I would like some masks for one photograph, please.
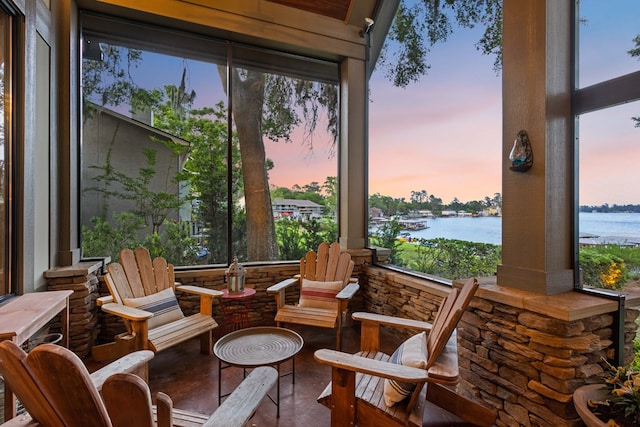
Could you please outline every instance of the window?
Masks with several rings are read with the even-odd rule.
[[[236,256],[242,261],[264,261],[297,258],[323,241],[337,240],[335,201],[331,204],[337,167],[335,144],[337,140],[338,64],[182,33],[87,14],[83,18],[83,49],[82,244],[83,256],[110,256],[115,260],[121,247],[143,245],[177,265],[224,264]]]
[[[605,5],[596,0],[580,0],[577,11],[577,71],[578,79],[573,99],[574,112],[576,116],[576,151],[578,200],[577,215],[577,271],[583,276],[576,275],[576,286],[616,289],[626,285],[628,280],[638,280],[640,245],[640,194],[635,184],[640,176],[634,165],[640,158],[640,46],[640,29],[635,18],[640,12],[640,4],[631,0],[616,0]]]
[[[456,26],[447,40],[435,46],[426,54],[431,67],[419,82],[412,83],[406,88],[394,87],[383,67],[374,71],[370,84],[369,150],[369,245],[390,249],[389,262],[398,267],[451,280],[463,277],[494,275],[501,258],[501,104],[501,77],[494,69],[494,57],[480,53],[475,45],[482,36],[482,28],[469,29]],[[394,44],[387,41],[387,58],[395,55]]]
[[[10,193],[12,189],[14,160],[15,130],[13,124],[15,119],[14,114],[14,78],[15,74],[13,58],[15,54],[14,23],[14,17],[0,4],[0,148],[0,281],[0,300],[16,290],[12,288],[11,277],[13,231],[13,209],[12,202],[14,198]]]

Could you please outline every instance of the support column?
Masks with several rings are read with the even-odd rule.
[[[343,249],[364,248],[367,232],[367,185],[366,106],[363,100],[367,100],[366,85],[365,61],[360,59],[348,58],[341,63],[341,81],[339,161],[338,183],[339,189],[339,241]]]
[[[51,176],[58,176],[57,189],[57,221],[58,229],[56,234],[57,240],[57,266],[70,266],[79,262],[80,256],[78,224],[79,177],[79,120],[81,113],[79,109],[79,86],[78,75],[79,65],[77,13],[76,3],[69,0],[54,2],[54,14],[58,25],[56,37],[58,42],[54,52],[56,63],[57,105],[56,125],[57,133],[57,169]]]
[[[547,295],[573,290],[573,172],[572,119],[570,105],[572,62],[571,32],[574,2],[549,0],[545,1],[523,2],[516,0],[505,0],[503,4],[503,117],[502,182],[503,200],[502,233],[502,264],[498,266],[497,283],[501,285]],[[530,170],[522,173],[510,170],[509,154],[516,136],[521,129],[527,132],[533,148],[534,163]]]

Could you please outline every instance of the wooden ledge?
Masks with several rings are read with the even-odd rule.
[[[504,304],[512,307],[524,309],[564,321],[574,321],[598,315],[614,312],[618,310],[618,302],[614,299],[572,291],[555,295],[542,295],[495,284],[495,278],[479,278],[480,286],[475,296],[488,300]],[[640,294],[627,294],[626,299],[626,307],[640,307]]]

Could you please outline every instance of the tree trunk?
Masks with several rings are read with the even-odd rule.
[[[266,165],[266,158],[262,132],[262,114],[264,99],[265,77],[263,73],[248,70],[244,79],[234,72],[233,89],[233,115],[239,143],[243,175],[246,213],[247,255],[250,261],[278,260],[278,249],[271,203]],[[218,67],[224,84],[225,80],[226,69]]]

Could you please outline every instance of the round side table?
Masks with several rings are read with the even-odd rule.
[[[237,330],[246,328],[250,326],[250,322],[249,315],[251,311],[253,299],[256,293],[255,288],[244,288],[243,293],[229,293],[227,289],[223,289],[220,301],[223,318],[221,329],[221,334],[225,334]]]
[[[276,398],[269,397],[277,407],[277,417],[280,417],[280,377],[287,375],[292,375],[292,383],[295,384],[295,355],[302,349],[304,342],[301,336],[294,331],[288,329],[275,327],[252,327],[230,333],[219,339],[214,345],[213,350],[218,360],[218,404],[220,405],[222,398],[229,394],[222,395],[222,370],[231,367],[238,367],[243,368],[246,375],[246,369],[262,366],[274,366],[278,372],[278,378],[276,390]],[[280,373],[280,365],[288,360],[292,360],[292,371],[284,374]]]

